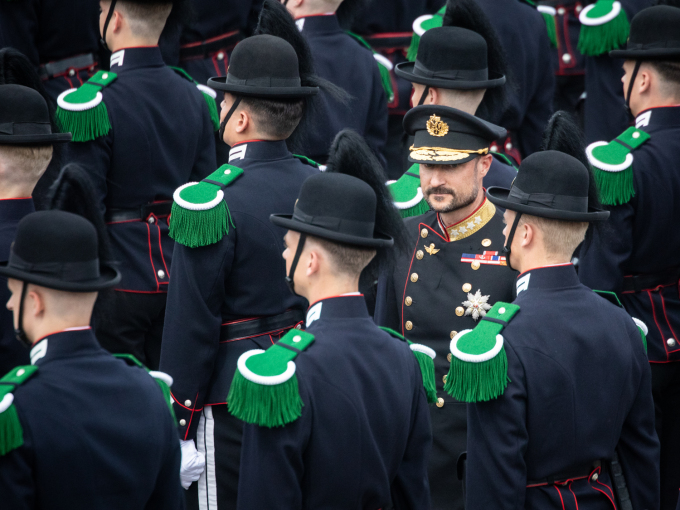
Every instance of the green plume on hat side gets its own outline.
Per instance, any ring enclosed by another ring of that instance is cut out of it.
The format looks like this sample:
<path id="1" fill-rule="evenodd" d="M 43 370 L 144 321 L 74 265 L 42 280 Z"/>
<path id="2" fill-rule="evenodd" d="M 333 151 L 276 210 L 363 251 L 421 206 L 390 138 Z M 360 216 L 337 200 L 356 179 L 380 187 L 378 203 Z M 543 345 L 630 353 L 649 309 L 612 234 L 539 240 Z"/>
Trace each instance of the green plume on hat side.
<path id="1" fill-rule="evenodd" d="M 630 28 L 626 13 L 618 0 L 597 0 L 597 2 L 586 7 L 580 12 L 579 17 L 581 28 L 577 47 L 581 54 L 588 56 L 595 56 L 604 54 L 625 44 L 628 38 Z"/>
<path id="2" fill-rule="evenodd" d="M 179 187 L 173 194 L 174 202 L 172 206 L 169 228 L 169 236 L 177 242 L 191 248 L 206 246 L 219 242 L 229 231 L 230 226 L 236 228 L 225 200 L 223 190 L 244 173 L 242 169 L 231 165 L 225 164 L 209 176 L 200 182 L 192 182 Z"/>
<path id="3" fill-rule="evenodd" d="M 402 218 L 406 218 L 423 214 L 429 210 L 429 205 L 425 199 L 420 185 L 419 168 L 419 164 L 413 164 L 398 180 L 388 182 L 387 185 L 393 200 L 394 204 Z"/>
<path id="4" fill-rule="evenodd" d="M 214 131 L 218 131 L 220 124 L 219 114 L 216 101 L 217 97 L 217 93 L 212 89 L 204 85 L 200 84 L 182 68 L 171 66 L 167 66 L 169 67 L 182 77 L 193 83 L 202 94 L 205 101 L 208 107 L 209 112 Z"/>
<path id="5" fill-rule="evenodd" d="M 24 383 L 38 371 L 38 366 L 32 365 L 16 367 L 0 379 L 0 457 L 17 448 L 21 447 L 24 443 L 23 430 L 14 402 L 14 397 L 13 392 L 16 387 Z"/>

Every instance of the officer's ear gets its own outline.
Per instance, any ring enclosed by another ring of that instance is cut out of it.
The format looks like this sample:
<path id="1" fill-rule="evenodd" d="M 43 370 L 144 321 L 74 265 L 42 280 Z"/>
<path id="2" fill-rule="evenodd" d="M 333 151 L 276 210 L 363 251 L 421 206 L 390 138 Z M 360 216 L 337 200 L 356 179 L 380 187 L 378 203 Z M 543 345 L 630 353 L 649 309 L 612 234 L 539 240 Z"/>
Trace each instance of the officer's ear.
<path id="1" fill-rule="evenodd" d="M 535 244 L 537 239 L 537 231 L 536 226 L 529 222 L 525 221 L 518 225 L 518 230 L 520 246 L 524 248 L 527 248 L 533 244 Z"/>
<path id="2" fill-rule="evenodd" d="M 30 286 L 27 291 L 25 306 L 26 311 L 24 313 L 34 318 L 41 317 L 45 311 L 45 296 L 42 288 L 30 284 L 26 284 Z"/>
<path id="3" fill-rule="evenodd" d="M 320 251 L 314 247 L 309 250 L 305 271 L 307 278 L 319 273 L 322 263 L 323 256 Z"/>
<path id="4" fill-rule="evenodd" d="M 254 127 L 254 126 L 251 114 L 245 109 L 239 109 L 234 115 L 236 118 L 235 131 L 240 134 L 245 133 L 250 127 L 251 131 Z"/>
<path id="5" fill-rule="evenodd" d="M 479 157 L 477 162 L 479 174 L 482 178 L 487 175 L 493 160 L 493 155 L 487 154 Z"/>

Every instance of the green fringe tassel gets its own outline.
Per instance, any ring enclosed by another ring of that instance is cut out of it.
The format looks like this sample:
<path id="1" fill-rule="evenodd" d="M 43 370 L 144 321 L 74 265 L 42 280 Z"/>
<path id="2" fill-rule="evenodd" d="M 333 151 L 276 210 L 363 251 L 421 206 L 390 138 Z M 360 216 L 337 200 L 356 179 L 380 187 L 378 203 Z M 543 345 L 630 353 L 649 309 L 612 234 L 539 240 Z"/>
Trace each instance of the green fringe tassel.
<path id="1" fill-rule="evenodd" d="M 419 364 L 422 376 L 424 388 L 426 393 L 428 403 L 435 403 L 437 400 L 437 396 L 435 378 L 434 360 L 424 353 L 417 351 L 413 351 L 414 354 Z"/>
<path id="2" fill-rule="evenodd" d="M 556 48 L 558 44 L 557 43 L 556 22 L 554 17 L 547 13 L 541 13 L 545 21 L 548 35 L 551 43 L 551 46 Z"/>
<path id="3" fill-rule="evenodd" d="M 106 106 L 102 100 L 96 107 L 82 111 L 69 111 L 57 106 L 56 115 L 63 132 L 72 132 L 72 140 L 75 142 L 84 142 L 93 140 L 109 133 L 111 126 Z"/>
<path id="4" fill-rule="evenodd" d="M 646 336 L 642 328 L 638 327 L 642 340 L 645 351 L 646 354 L 647 352 L 647 343 Z"/>
<path id="5" fill-rule="evenodd" d="M 160 387 L 174 421 L 176 421 L 176 418 L 173 407 L 173 401 L 170 388 L 162 379 L 154 378 L 159 387 Z"/>
<path id="6" fill-rule="evenodd" d="M 482 363 L 475 363 L 465 362 L 453 356 L 444 389 L 449 395 L 459 401 L 471 403 L 491 400 L 496 398 L 503 393 L 509 381 L 507 374 L 508 364 L 504 347 L 496 356 Z"/>
<path id="7" fill-rule="evenodd" d="M 624 170 L 616 172 L 610 172 L 594 168 L 594 174 L 598 187 L 601 202 L 605 205 L 618 205 L 628 203 L 635 194 L 633 178 L 633 171 L 632 166 Z"/>
<path id="8" fill-rule="evenodd" d="M 403 219 L 414 216 L 422 215 L 430 210 L 429 206 L 426 200 L 424 199 L 416 205 L 406 209 L 398 209 L 399 213 Z"/>
<path id="9" fill-rule="evenodd" d="M 0 456 L 2 456 L 24 444 L 23 435 L 23 431 L 16 409 L 14 405 L 10 405 L 10 407 L 2 413 L 0 415 Z"/>
<path id="10" fill-rule="evenodd" d="M 420 41 L 420 36 L 414 32 L 411 41 L 410 45 L 408 49 L 406 57 L 409 61 L 414 62 L 416 59 Z"/>
<path id="11" fill-rule="evenodd" d="M 392 103 L 394 100 L 394 92 L 391 79 L 390 72 L 386 67 L 378 63 L 379 68 L 383 87 L 385 91 L 387 98 L 388 103 Z"/>
<path id="12" fill-rule="evenodd" d="M 237 370 L 231 385 L 227 398 L 229 412 L 237 418 L 247 423 L 269 428 L 283 426 L 298 419 L 301 415 L 303 403 L 299 394 L 297 377 L 295 375 L 283 383 L 276 385 L 261 385 L 248 380 Z"/>
<path id="13" fill-rule="evenodd" d="M 596 56 L 604 54 L 625 44 L 628 38 L 630 27 L 625 11 L 622 9 L 618 16 L 612 20 L 604 24 L 595 26 L 583 25 L 581 27 L 579 39 L 577 47 L 581 54 L 588 56 Z"/>
<path id="14" fill-rule="evenodd" d="M 172 208 L 169 229 L 169 236 L 177 242 L 191 248 L 206 246 L 219 242 L 223 237 L 229 233 L 229 226 L 235 227 L 229 210 L 224 200 L 218 206 L 207 210 L 197 211 L 185 209 L 174 202 Z"/>
<path id="15" fill-rule="evenodd" d="M 220 121 L 219 114 L 216 101 L 213 97 L 203 91 L 202 93 L 204 98 L 208 106 L 209 111 L 214 130 L 214 131 L 218 131 L 220 126 Z"/>

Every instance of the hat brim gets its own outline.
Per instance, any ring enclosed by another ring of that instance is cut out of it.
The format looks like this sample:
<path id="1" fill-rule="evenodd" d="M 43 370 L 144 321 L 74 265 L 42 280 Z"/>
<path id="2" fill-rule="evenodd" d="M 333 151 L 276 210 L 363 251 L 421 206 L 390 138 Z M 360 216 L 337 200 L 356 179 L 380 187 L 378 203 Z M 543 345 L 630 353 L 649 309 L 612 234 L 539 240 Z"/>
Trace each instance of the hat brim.
<path id="1" fill-rule="evenodd" d="M 613 50 L 608 53 L 611 58 L 620 58 L 628 60 L 648 60 L 663 59 L 680 59 L 680 48 L 655 48 L 657 49 L 639 50 L 626 50 L 628 49 Z"/>
<path id="2" fill-rule="evenodd" d="M 604 221 L 609 218 L 610 212 L 608 211 L 591 208 L 585 213 L 560 210 L 531 206 L 509 201 L 508 196 L 511 190 L 500 187 L 489 187 L 486 192 L 487 197 L 493 204 L 502 208 L 535 216 L 544 218 L 568 221 L 587 222 L 595 222 Z"/>
<path id="3" fill-rule="evenodd" d="M 226 77 L 209 78 L 207 85 L 215 90 L 226 92 L 249 97 L 284 99 L 292 99 L 309 97 L 318 94 L 319 87 L 258 87 L 245 85 L 227 84 Z"/>
<path id="4" fill-rule="evenodd" d="M 412 163 L 418 164 L 435 165 L 458 165 L 466 163 L 474 159 L 479 156 L 482 156 L 482 154 L 472 153 L 461 159 L 454 160 L 450 161 L 445 161 L 439 160 L 435 161 L 431 160 L 418 160 L 411 157 L 409 151 L 408 161 Z"/>
<path id="5" fill-rule="evenodd" d="M 389 247 L 393 245 L 394 241 L 392 237 L 376 232 L 373 238 L 368 238 L 350 235 L 329 230 L 292 219 L 292 215 L 276 214 L 270 215 L 270 220 L 274 225 L 298 232 L 312 235 L 321 238 L 340 243 L 348 244 L 356 246 L 376 248 Z"/>
<path id="6" fill-rule="evenodd" d="M 481 81 L 470 81 L 435 78 L 429 78 L 414 74 L 413 71 L 415 66 L 415 62 L 404 62 L 396 65 L 394 70 L 396 75 L 413 83 L 418 83 L 424 85 L 447 89 L 462 90 L 488 89 L 502 86 L 507 81 L 504 75 L 498 75 L 487 80 Z"/>
<path id="7" fill-rule="evenodd" d="M 111 288 L 120 282 L 121 278 L 120 272 L 112 266 L 104 265 L 100 268 L 100 277 L 96 279 L 80 282 L 67 282 L 57 279 L 25 272 L 8 266 L 8 262 L 2 262 L 0 265 L 0 276 L 19 280 L 28 283 L 57 290 L 72 292 L 94 292 Z"/>
<path id="8" fill-rule="evenodd" d="M 32 135 L 0 135 L 0 144 L 5 145 L 51 144 L 56 143 L 70 142 L 72 139 L 71 133 L 53 133 L 55 134 Z"/>

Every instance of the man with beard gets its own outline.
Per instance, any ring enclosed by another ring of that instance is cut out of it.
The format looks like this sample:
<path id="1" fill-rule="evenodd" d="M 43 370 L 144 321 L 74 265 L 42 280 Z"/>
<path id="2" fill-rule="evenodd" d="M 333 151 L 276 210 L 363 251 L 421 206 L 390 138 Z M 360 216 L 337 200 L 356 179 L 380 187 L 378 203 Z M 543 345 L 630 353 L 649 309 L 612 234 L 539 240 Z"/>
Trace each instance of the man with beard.
<path id="1" fill-rule="evenodd" d="M 405 115 L 404 124 L 406 132 L 415 137 L 408 160 L 420 165 L 421 188 L 431 210 L 423 215 L 405 219 L 406 226 L 412 237 L 412 250 L 398 257 L 393 275 L 382 275 L 379 283 L 375 319 L 378 324 L 398 331 L 411 341 L 424 344 L 436 351 L 435 374 L 437 397 L 436 407 L 432 407 L 433 445 L 429 466 L 429 476 L 432 498 L 432 508 L 463 509 L 462 487 L 456 479 L 457 460 L 466 447 L 466 409 L 464 404 L 448 396 L 443 389 L 450 359 L 447 355 L 450 340 L 460 331 L 473 328 L 496 301 L 512 301 L 515 272 L 507 270 L 503 253 L 502 216 L 485 197 L 482 182 L 490 167 L 492 159 L 488 149 L 493 141 L 506 135 L 506 130 L 457 109 L 436 105 L 417 106 Z"/>

